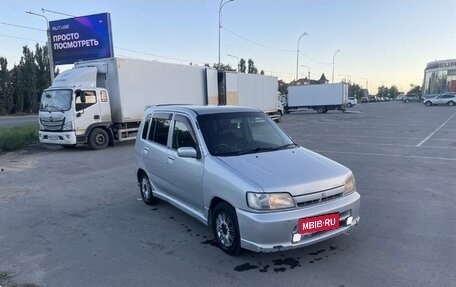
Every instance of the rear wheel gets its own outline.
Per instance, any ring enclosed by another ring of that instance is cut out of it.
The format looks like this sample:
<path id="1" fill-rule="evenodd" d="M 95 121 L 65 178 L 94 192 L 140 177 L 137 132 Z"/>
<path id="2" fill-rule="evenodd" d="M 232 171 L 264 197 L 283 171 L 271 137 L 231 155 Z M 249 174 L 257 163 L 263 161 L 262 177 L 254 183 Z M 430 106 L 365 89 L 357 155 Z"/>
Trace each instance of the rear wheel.
<path id="1" fill-rule="evenodd" d="M 144 203 L 148 205 L 152 205 L 157 203 L 158 202 L 158 198 L 154 197 L 153 194 L 153 189 L 147 176 L 143 173 L 141 173 L 139 177 L 139 183 L 141 195 Z"/>
<path id="2" fill-rule="evenodd" d="M 317 113 L 324 113 L 325 109 L 323 107 L 319 107 L 316 109 Z"/>
<path id="3" fill-rule="evenodd" d="M 232 206 L 225 202 L 222 202 L 215 206 L 213 213 L 212 226 L 214 236 L 220 248 L 225 252 L 230 255 L 235 255 L 239 253 L 241 249 L 240 244 L 240 235 L 238 223 L 236 213 Z"/>
<path id="4" fill-rule="evenodd" d="M 103 149 L 107 147 L 109 143 L 109 138 L 108 134 L 104 129 L 100 128 L 94 128 L 90 133 L 88 140 L 88 143 L 91 149 L 97 150 L 99 149 Z"/>
<path id="5" fill-rule="evenodd" d="M 455 102 L 451 101 L 449 101 L 448 104 L 450 106 L 454 106 L 455 104 Z"/>

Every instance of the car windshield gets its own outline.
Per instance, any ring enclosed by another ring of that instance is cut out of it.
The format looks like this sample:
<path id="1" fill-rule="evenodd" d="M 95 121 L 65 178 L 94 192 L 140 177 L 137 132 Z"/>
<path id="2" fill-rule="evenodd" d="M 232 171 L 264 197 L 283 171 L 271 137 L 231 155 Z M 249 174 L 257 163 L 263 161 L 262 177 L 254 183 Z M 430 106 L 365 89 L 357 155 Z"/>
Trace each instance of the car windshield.
<path id="1" fill-rule="evenodd" d="M 246 154 L 272 151 L 284 149 L 294 148 L 298 146 L 265 114 L 261 112 L 238 112 L 236 113 L 222 113 L 202 115 L 198 116 L 198 123 L 201 128 L 204 139 L 211 155 L 218 156 L 234 156 Z"/>
<path id="2" fill-rule="evenodd" d="M 61 111 L 61 112 L 69 110 L 71 108 L 72 96 L 72 90 L 48 90 L 44 91 L 41 98 L 40 111 Z"/>

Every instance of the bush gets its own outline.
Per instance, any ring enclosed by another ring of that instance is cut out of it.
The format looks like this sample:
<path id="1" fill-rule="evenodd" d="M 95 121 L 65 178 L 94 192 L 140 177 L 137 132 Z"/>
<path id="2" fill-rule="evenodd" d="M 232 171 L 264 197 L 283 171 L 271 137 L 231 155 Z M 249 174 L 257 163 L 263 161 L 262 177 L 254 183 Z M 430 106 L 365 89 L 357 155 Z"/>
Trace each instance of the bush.
<path id="1" fill-rule="evenodd" d="M 35 143 L 39 141 L 38 131 L 39 129 L 38 124 L 30 124 L 30 125 L 8 128 L 0 128 L 0 153 L 10 151 L 16 150 L 22 148 L 31 143 Z"/>

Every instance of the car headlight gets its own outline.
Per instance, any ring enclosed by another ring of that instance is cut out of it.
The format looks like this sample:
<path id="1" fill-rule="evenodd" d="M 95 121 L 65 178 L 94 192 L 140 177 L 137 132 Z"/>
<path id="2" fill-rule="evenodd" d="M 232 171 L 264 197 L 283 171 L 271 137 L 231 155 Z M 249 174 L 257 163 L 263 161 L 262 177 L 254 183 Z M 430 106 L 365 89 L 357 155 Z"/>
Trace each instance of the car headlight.
<path id="1" fill-rule="evenodd" d="M 295 203 L 292 197 L 289 193 L 259 193 L 247 192 L 247 203 L 250 208 L 260 210 L 271 210 L 280 209 L 291 208 L 295 207 Z"/>
<path id="2" fill-rule="evenodd" d="M 352 193 L 356 190 L 356 184 L 355 179 L 353 174 L 351 174 L 346 180 L 344 186 L 344 192 L 343 194 L 344 196 L 348 195 Z"/>
<path id="3" fill-rule="evenodd" d="M 70 122 L 68 122 L 64 125 L 62 130 L 65 131 L 69 131 L 73 130 L 73 125 L 71 120 Z"/>

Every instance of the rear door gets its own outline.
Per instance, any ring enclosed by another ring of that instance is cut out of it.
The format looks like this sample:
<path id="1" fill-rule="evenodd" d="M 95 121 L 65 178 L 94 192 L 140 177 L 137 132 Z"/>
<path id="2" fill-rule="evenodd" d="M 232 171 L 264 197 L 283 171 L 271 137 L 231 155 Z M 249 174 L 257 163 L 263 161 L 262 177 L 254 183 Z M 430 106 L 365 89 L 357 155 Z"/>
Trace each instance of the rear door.
<path id="1" fill-rule="evenodd" d="M 169 182 L 169 178 L 167 175 L 167 170 L 168 166 L 167 163 L 168 141 L 170 133 L 170 129 L 172 113 L 160 112 L 158 113 L 154 113 L 147 117 L 146 118 L 145 126 L 149 120 L 149 127 L 146 135 L 144 135 L 146 128 L 144 128 L 142 136 L 146 138 L 143 142 L 143 150 L 142 150 L 144 161 L 144 165 L 152 183 L 156 188 L 165 193 L 169 193 L 172 188 L 172 184 Z"/>

